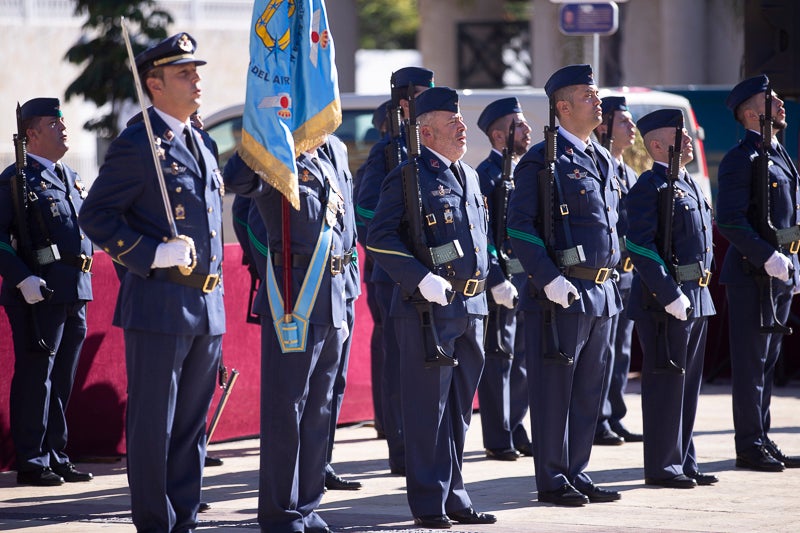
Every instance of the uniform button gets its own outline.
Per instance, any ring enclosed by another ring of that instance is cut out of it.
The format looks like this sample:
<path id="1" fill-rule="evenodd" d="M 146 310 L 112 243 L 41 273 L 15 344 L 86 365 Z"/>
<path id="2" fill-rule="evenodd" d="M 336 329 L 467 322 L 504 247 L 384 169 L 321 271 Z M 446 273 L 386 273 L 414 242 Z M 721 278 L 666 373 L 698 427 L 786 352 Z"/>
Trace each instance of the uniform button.
<path id="1" fill-rule="evenodd" d="M 705 251 L 708 252 L 712 251 L 711 250 L 710 247 L 706 247 Z"/>
<path id="2" fill-rule="evenodd" d="M 611 207 L 609 206 L 607 206 L 607 211 L 609 212 L 611 211 Z"/>
<path id="3" fill-rule="evenodd" d="M 480 252 L 480 251 L 479 247 L 476 247 L 474 248 L 475 252 Z"/>
<path id="4" fill-rule="evenodd" d="M 775 188 L 777 188 L 778 184 L 777 186 L 777 183 L 772 183 L 772 187 Z"/>
<path id="5" fill-rule="evenodd" d="M 474 225 L 473 224 L 469 224 L 469 229 L 474 229 Z"/>
<path id="6" fill-rule="evenodd" d="M 481 274 L 480 270 L 476 270 L 474 275 L 477 277 L 478 276 L 480 276 L 480 272 Z"/>
<path id="7" fill-rule="evenodd" d="M 610 229 L 610 233 L 614 233 L 615 229 L 616 228 L 612 227 Z"/>
<path id="8" fill-rule="evenodd" d="M 210 259 L 212 261 L 210 262 L 215 262 L 217 258 L 216 255 L 212 255 Z"/>
<path id="9" fill-rule="evenodd" d="M 470 203 L 469 202 L 465 202 L 465 206 L 469 207 L 470 205 Z"/>
<path id="10" fill-rule="evenodd" d="M 212 213 L 213 211 L 213 207 L 208 207 L 207 211 L 209 212 L 207 213 Z"/>
<path id="11" fill-rule="evenodd" d="M 81 233 L 80 237 L 82 241 L 83 240 L 86 238 L 85 234 Z"/>
<path id="12" fill-rule="evenodd" d="M 182 188 L 183 187 L 180 186 L 176 187 L 175 191 L 176 193 L 180 193 L 182 192 Z"/>
<path id="13" fill-rule="evenodd" d="M 215 238 L 217 234 L 215 230 L 212 230 L 210 233 L 210 235 L 213 239 L 214 236 Z"/>
<path id="14" fill-rule="evenodd" d="M 611 249 L 611 254 L 617 253 L 616 252 L 616 250 L 615 249 Z"/>
<path id="15" fill-rule="evenodd" d="M 581 195 L 585 195 L 586 194 L 586 190 L 584 189 L 583 188 L 580 192 Z"/>

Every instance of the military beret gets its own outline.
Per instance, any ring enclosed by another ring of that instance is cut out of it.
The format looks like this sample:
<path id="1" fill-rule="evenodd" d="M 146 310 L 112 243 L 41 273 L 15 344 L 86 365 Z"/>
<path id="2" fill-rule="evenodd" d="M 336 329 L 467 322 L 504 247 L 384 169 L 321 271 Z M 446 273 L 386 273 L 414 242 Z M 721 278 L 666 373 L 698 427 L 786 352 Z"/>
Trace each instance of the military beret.
<path id="1" fill-rule="evenodd" d="M 732 89 L 727 98 L 725 104 L 731 111 L 735 112 L 737 107 L 747 99 L 759 93 L 766 91 L 769 84 L 769 80 L 767 76 L 762 74 L 758 76 L 752 77 L 744 80 L 739 83 Z"/>
<path id="2" fill-rule="evenodd" d="M 403 88 L 407 89 L 409 84 L 417 86 L 434 87 L 434 72 L 428 69 L 420 67 L 405 67 L 393 72 L 391 79 L 391 83 L 392 87 Z"/>
<path id="3" fill-rule="evenodd" d="M 391 100 L 387 100 L 382 103 L 377 107 L 373 113 L 372 120 L 372 124 L 374 128 L 380 130 L 382 125 L 386 121 L 387 117 L 388 107 L 391 104 Z"/>
<path id="4" fill-rule="evenodd" d="M 60 108 L 60 102 L 58 98 L 34 98 L 24 103 L 20 109 L 20 118 L 24 120 L 35 117 L 62 117 L 63 115 Z"/>
<path id="5" fill-rule="evenodd" d="M 561 88 L 573 85 L 595 85 L 591 65 L 585 64 L 565 66 L 558 70 L 549 78 L 544 87 L 546 93 L 548 97 L 552 97 L 554 92 Z"/>
<path id="6" fill-rule="evenodd" d="M 433 111 L 442 111 L 459 112 L 458 99 L 458 95 L 456 91 L 448 87 L 443 86 L 439 87 L 434 87 L 427 90 L 415 98 L 417 116 Z"/>
<path id="7" fill-rule="evenodd" d="M 518 100 L 515 96 L 494 101 L 485 108 L 480 115 L 477 122 L 478 127 L 483 131 L 488 134 L 488 129 L 496 120 L 509 114 L 522 113 L 522 109 Z"/>
<path id="8" fill-rule="evenodd" d="M 135 62 L 140 76 L 155 67 L 167 65 L 175 65 L 189 63 L 194 63 L 198 65 L 203 65 L 207 62 L 195 58 L 194 53 L 196 49 L 196 41 L 187 33 L 180 33 L 167 38 L 145 50 L 135 57 Z"/>
<path id="9" fill-rule="evenodd" d="M 628 111 L 628 107 L 626 103 L 626 98 L 623 96 L 609 96 L 601 99 L 602 114 L 609 114 L 617 110 L 622 111 Z"/>
<path id="10" fill-rule="evenodd" d="M 679 109 L 660 109 L 645 115 L 638 120 L 636 124 L 637 128 L 642 136 L 646 135 L 649 132 L 661 128 L 672 128 L 683 127 L 684 123 L 683 112 Z"/>

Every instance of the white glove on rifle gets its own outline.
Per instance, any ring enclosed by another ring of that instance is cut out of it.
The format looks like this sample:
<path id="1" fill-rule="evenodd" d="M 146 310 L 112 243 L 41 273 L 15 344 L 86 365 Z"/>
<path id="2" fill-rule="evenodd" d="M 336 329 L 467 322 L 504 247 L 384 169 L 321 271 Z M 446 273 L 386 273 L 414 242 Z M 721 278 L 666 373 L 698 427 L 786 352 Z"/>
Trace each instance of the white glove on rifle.
<path id="1" fill-rule="evenodd" d="M 452 290 L 452 285 L 442 277 L 429 272 L 420 282 L 418 287 L 422 295 L 427 301 L 444 306 L 449 304 L 446 293 L 447 290 Z"/>
<path id="2" fill-rule="evenodd" d="M 564 308 L 568 308 L 572 303 L 569 295 L 573 296 L 572 301 L 580 299 L 580 295 L 576 287 L 568 280 L 563 276 L 559 276 L 545 286 L 544 287 L 544 292 L 548 299 L 560 305 Z"/>
<path id="3" fill-rule="evenodd" d="M 34 304 L 44 300 L 44 299 L 41 293 L 41 287 L 46 286 L 46 281 L 34 275 L 30 275 L 24 279 L 18 284 L 16 286 L 21 292 L 27 304 Z"/>
<path id="4" fill-rule="evenodd" d="M 183 239 L 175 239 L 164 243 L 160 243 L 157 247 L 151 268 L 167 268 L 175 266 L 189 266 L 191 263 L 191 248 L 190 243 Z"/>
<path id="5" fill-rule="evenodd" d="M 490 289 L 493 298 L 496 303 L 510 309 L 514 309 L 514 300 L 518 297 L 518 292 L 515 286 L 509 280 L 504 280 L 503 282 L 495 286 Z"/>
<path id="6" fill-rule="evenodd" d="M 792 265 L 791 260 L 780 252 L 775 251 L 767 260 L 764 264 L 764 269 L 768 275 L 782 281 L 787 281 L 789 278 L 789 270 Z"/>
<path id="7" fill-rule="evenodd" d="M 683 321 L 687 320 L 688 316 L 687 311 L 691 304 L 690 300 L 682 293 L 679 297 L 665 307 L 665 311 L 677 319 Z"/>

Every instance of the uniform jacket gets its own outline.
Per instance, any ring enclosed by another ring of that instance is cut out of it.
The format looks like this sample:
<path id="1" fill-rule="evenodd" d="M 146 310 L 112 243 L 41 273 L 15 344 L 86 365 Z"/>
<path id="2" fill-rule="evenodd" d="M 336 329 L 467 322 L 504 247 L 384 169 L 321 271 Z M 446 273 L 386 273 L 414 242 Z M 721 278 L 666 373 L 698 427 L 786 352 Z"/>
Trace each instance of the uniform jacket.
<path id="1" fill-rule="evenodd" d="M 667 168 L 660 164 L 654 164 L 652 169 L 643 173 L 628 194 L 626 201 L 630 224 L 627 236 L 628 248 L 636 269 L 630 297 L 628 316 L 633 319 L 645 316 L 647 307 L 654 307 L 648 292 L 652 294 L 662 308 L 679 297 L 681 292 L 687 296 L 693 308 L 691 318 L 715 315 L 715 310 L 708 287 L 699 287 L 699 280 L 684 281 L 680 286 L 665 268 L 665 259 L 660 256 L 657 248 L 658 236 L 658 205 L 659 191 L 667 186 Z M 675 186 L 675 198 L 672 233 L 672 245 L 674 260 L 679 265 L 687 265 L 700 262 L 703 270 L 712 270 L 713 249 L 712 210 L 698 184 L 683 170 Z"/>
<path id="2" fill-rule="evenodd" d="M 434 247 L 458 240 L 465 256 L 450 262 L 451 271 L 444 266 L 436 267 L 434 273 L 445 278 L 451 277 L 460 280 L 487 278 L 489 266 L 487 233 L 488 229 L 488 214 L 480 188 L 477 173 L 461 161 L 466 180 L 464 189 L 449 168 L 429 149 L 422 147 L 419 159 L 419 183 L 424 215 L 435 221 L 432 225 L 423 220 L 423 225 L 428 247 Z M 412 294 L 429 269 L 412 254 L 401 226 L 405 209 L 403 198 L 402 169 L 407 162 L 394 169 L 384 180 L 379 199 L 367 238 L 369 250 L 373 253 L 376 261 L 407 294 Z M 487 313 L 485 293 L 467 297 L 458 292 L 449 306 L 433 305 L 435 316 L 460 317 L 465 314 L 482 315 Z M 395 315 L 416 316 L 414 309 L 395 298 L 392 311 Z"/>
<path id="3" fill-rule="evenodd" d="M 29 204 L 26 223 L 35 250 L 44 247 L 47 237 L 57 245 L 61 257 L 91 256 L 93 249 L 90 240 L 86 238 L 78 224 L 78 212 L 83 202 L 84 186 L 77 173 L 62 163 L 63 172 L 67 181 L 67 188 L 52 170 L 44 168 L 41 163 L 29 156 L 25 170 L 28 192 L 35 194 L 38 200 Z M 92 299 L 91 274 L 83 272 L 77 267 L 61 261 L 42 266 L 40 272 L 36 272 L 18 256 L 11 243 L 10 234 L 15 233 L 11 181 L 16 177 L 16 165 L 10 165 L 0 175 L 0 275 L 4 279 L 0 296 L 0 305 L 22 305 L 26 303 L 16 285 L 31 274 L 37 274 L 46 281 L 49 288 L 54 291 L 49 303 L 60 304 Z M 44 232 L 35 209 L 40 213 L 45 227 Z"/>
<path id="4" fill-rule="evenodd" d="M 226 331 L 222 284 L 207 294 L 199 289 L 168 281 L 160 277 L 161 272 L 151 269 L 157 246 L 170 234 L 151 153 L 151 146 L 143 121 L 133 121 L 110 146 L 104 163 L 81 210 L 81 223 L 87 235 L 116 261 L 125 267 L 115 313 L 114 324 L 123 328 L 172 334 L 203 334 L 218 335 Z M 203 131 L 194 129 L 204 142 L 197 144 L 207 170 L 202 176 L 198 163 L 183 143 L 174 138 L 183 132 L 173 132 L 151 107 L 149 114 L 154 133 L 159 141 L 160 160 L 178 233 L 193 239 L 197 254 L 196 274 L 221 274 L 223 250 L 221 221 L 223 188 L 222 177 L 215 160 L 213 140 Z M 207 321 L 208 329 L 199 326 Z"/>
<path id="5" fill-rule="evenodd" d="M 755 224 L 756 210 L 752 193 L 753 163 L 760 149 L 761 137 L 758 133 L 748 130 L 744 139 L 727 153 L 720 164 L 718 177 L 719 189 L 717 203 L 717 220 L 719 231 L 733 244 L 728 249 L 723 263 L 720 282 L 732 284 L 750 283 L 751 277 L 745 271 L 745 258 L 753 269 L 760 269 L 776 248 L 758 235 Z M 800 195 L 798 173 L 788 156 L 782 157 L 777 150 L 769 148 L 770 217 L 774 227 L 782 229 L 799 223 Z M 800 270 L 797 255 L 790 255 L 787 250 L 783 250 L 784 254 L 791 258 L 794 266 L 794 280 L 783 282 L 772 280 L 776 283 L 797 284 Z M 779 150 L 787 154 L 780 145 Z"/>
<path id="6" fill-rule="evenodd" d="M 290 209 L 291 254 L 311 256 L 319 237 L 322 220 L 326 213 L 328 197 L 334 194 L 333 189 L 326 193 L 326 181 L 319 169 L 305 153 L 296 159 L 299 178 L 300 210 Z M 229 159 L 224 172 L 226 186 L 235 193 L 251 197 L 262 219 L 264 234 L 252 224 L 254 234 L 261 244 L 267 244 L 267 253 L 282 253 L 282 223 L 281 219 L 283 195 L 264 181 L 244 163 L 237 153 Z M 332 275 L 329 267 L 324 270 L 314 306 L 309 317 L 311 323 L 333 326 L 339 328 L 345 319 L 346 276 L 342 274 Z M 340 214 L 333 229 L 330 254 L 341 256 L 344 249 L 342 240 L 344 221 Z M 307 271 L 307 266 L 297 266 L 292 269 L 292 309 Z M 268 299 L 262 294 L 255 302 L 254 309 L 258 314 L 270 316 Z M 274 265 L 274 272 L 282 294 L 283 266 Z M 328 176 L 338 180 L 338 175 L 327 161 L 320 160 Z"/>
<path id="7" fill-rule="evenodd" d="M 598 143 L 591 141 L 601 167 L 599 175 L 590 157 L 575 147 L 562 136 L 557 135 L 556 168 L 569 212 L 568 218 L 573 242 L 569 245 L 565 236 L 563 222 L 558 207 L 554 208 L 555 249 L 559 250 L 582 244 L 587 261 L 578 266 L 595 269 L 615 267 L 620 259 L 617 230 L 619 195 L 619 183 L 615 178 L 609 152 Z M 538 172 L 545 167 L 545 142 L 532 147 L 515 168 L 515 188 L 509 202 L 507 225 L 513 248 L 529 276 L 529 281 L 538 292 L 562 272 L 547 254 L 544 238 L 537 225 L 539 211 Z M 585 313 L 595 316 L 612 316 L 621 310 L 622 302 L 615 283 L 610 280 L 600 284 L 570 276 L 569 280 L 580 292 L 581 298 L 564 311 L 570 313 Z M 520 304 L 524 310 L 533 310 L 538 304 L 528 291 L 523 291 Z"/>

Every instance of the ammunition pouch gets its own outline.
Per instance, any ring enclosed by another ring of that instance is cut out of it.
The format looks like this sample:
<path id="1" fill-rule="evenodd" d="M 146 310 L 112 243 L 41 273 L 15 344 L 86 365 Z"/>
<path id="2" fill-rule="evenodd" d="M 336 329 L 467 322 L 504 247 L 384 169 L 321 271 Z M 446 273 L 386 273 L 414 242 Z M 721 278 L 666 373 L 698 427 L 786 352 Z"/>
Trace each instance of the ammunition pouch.
<path id="1" fill-rule="evenodd" d="M 56 244 L 51 244 L 45 247 L 37 249 L 34 252 L 36 263 L 40 266 L 51 264 L 61 259 L 60 253 Z"/>
<path id="2" fill-rule="evenodd" d="M 680 284 L 687 281 L 697 281 L 700 287 L 705 287 L 709 284 L 711 277 L 711 273 L 708 269 L 704 269 L 702 263 L 698 262 L 687 265 L 676 265 L 674 268 L 675 281 Z"/>
<path id="3" fill-rule="evenodd" d="M 570 267 L 585 262 L 586 258 L 582 245 L 577 245 L 577 246 L 563 250 L 554 250 L 556 266 L 560 268 Z"/>
<path id="4" fill-rule="evenodd" d="M 443 264 L 448 263 L 465 256 L 458 240 L 453 241 L 439 246 L 429 248 L 432 261 L 434 266 L 439 266 Z"/>

